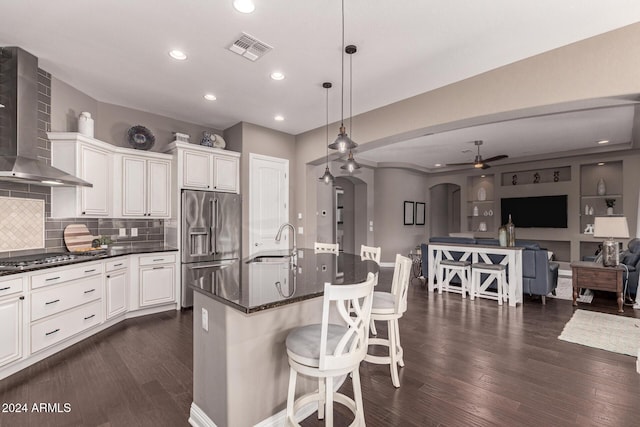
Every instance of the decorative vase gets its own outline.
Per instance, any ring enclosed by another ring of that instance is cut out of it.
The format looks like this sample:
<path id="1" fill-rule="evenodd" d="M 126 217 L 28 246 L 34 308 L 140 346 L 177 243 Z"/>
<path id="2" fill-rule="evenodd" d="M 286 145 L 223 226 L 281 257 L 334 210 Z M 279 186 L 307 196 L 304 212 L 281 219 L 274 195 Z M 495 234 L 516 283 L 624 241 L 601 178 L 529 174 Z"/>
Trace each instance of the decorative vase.
<path id="1" fill-rule="evenodd" d="M 83 112 L 79 115 L 78 122 L 78 132 L 83 135 L 90 137 L 94 137 L 94 121 L 91 117 L 91 114 L 88 112 Z"/>
<path id="2" fill-rule="evenodd" d="M 499 242 L 500 246 L 506 247 L 507 245 L 507 230 L 505 226 L 504 225 L 499 227 L 498 234 Z"/>
<path id="3" fill-rule="evenodd" d="M 603 178 L 600 178 L 597 184 L 597 194 L 600 196 L 604 196 L 606 193 L 606 186 L 605 182 Z"/>
<path id="4" fill-rule="evenodd" d="M 514 247 L 516 238 L 515 233 L 515 226 L 512 221 L 511 214 L 509 214 L 509 220 L 507 224 L 506 223 L 507 239 L 507 246 Z"/>
<path id="5" fill-rule="evenodd" d="M 590 215 L 594 215 L 594 209 L 592 205 L 590 208 L 589 206 L 589 210 L 588 214 Z"/>
<path id="6" fill-rule="evenodd" d="M 585 215 L 589 215 L 589 206 L 587 203 L 585 206 Z"/>
<path id="7" fill-rule="evenodd" d="M 209 147 L 213 147 L 212 135 L 210 132 L 204 131 L 203 133 L 203 137 L 200 144 L 201 145 Z"/>
<path id="8" fill-rule="evenodd" d="M 614 213 L 614 208 L 612 207 L 607 207 L 607 215 L 613 215 Z"/>
<path id="9" fill-rule="evenodd" d="M 473 208 L 473 216 L 478 216 L 479 214 L 478 208 L 479 207 L 475 206 Z"/>

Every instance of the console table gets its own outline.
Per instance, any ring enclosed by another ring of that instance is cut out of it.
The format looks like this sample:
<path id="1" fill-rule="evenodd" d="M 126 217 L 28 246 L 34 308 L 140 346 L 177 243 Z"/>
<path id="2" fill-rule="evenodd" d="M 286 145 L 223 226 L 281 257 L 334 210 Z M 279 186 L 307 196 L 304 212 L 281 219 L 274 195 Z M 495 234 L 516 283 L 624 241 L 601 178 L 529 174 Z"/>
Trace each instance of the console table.
<path id="1" fill-rule="evenodd" d="M 622 292 L 623 274 L 624 268 L 619 266 L 613 267 L 606 267 L 599 263 L 584 261 L 570 263 L 572 270 L 573 300 L 573 305 L 577 307 L 577 296 L 580 288 L 587 288 L 593 290 L 597 290 L 613 292 L 617 293 L 618 312 L 623 313 L 623 297 Z"/>
<path id="2" fill-rule="evenodd" d="M 491 255 L 501 258 L 499 262 L 507 267 L 508 306 L 515 306 L 523 301 L 523 292 L 522 251 L 525 249 L 521 247 L 509 247 L 459 244 L 436 243 L 429 243 L 428 248 L 428 286 L 429 292 L 433 292 L 436 275 L 436 267 L 442 259 L 454 259 L 452 252 L 462 254 L 455 259 L 468 260 L 474 263 L 480 262 L 492 264 L 493 263 Z"/>

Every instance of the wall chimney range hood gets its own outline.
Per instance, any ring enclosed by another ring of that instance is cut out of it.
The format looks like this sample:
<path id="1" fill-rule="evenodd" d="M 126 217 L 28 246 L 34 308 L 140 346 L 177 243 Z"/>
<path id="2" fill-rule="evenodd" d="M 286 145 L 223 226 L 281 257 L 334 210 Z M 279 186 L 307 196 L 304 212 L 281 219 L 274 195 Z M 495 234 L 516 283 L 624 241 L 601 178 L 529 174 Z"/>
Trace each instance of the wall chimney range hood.
<path id="1" fill-rule="evenodd" d="M 0 181 L 13 181 L 48 186 L 81 186 L 92 187 L 92 184 L 49 165 L 37 157 L 38 125 L 38 61 L 36 57 L 17 47 L 0 47 Z"/>

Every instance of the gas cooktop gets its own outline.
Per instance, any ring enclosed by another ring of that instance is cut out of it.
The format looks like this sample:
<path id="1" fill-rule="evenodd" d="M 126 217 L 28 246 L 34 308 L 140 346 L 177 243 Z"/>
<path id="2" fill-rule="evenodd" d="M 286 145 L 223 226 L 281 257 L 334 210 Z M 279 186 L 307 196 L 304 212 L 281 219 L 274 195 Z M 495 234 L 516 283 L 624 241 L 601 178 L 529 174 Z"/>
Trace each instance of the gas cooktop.
<path id="1" fill-rule="evenodd" d="M 77 260 L 84 259 L 91 256 L 83 254 L 82 255 L 65 252 L 59 253 L 44 253 L 21 256 L 0 259 L 0 271 L 3 270 L 23 270 L 43 266 L 52 266 L 70 263 Z M 97 253 L 92 255 L 98 255 Z"/>

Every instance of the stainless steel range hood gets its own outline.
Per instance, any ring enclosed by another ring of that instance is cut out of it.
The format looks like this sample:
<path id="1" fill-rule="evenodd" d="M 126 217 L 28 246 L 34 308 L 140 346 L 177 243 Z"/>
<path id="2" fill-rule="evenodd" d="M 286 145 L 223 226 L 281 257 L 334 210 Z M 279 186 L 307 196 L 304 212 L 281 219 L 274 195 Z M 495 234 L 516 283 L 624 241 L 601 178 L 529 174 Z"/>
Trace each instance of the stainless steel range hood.
<path id="1" fill-rule="evenodd" d="M 38 61 L 36 57 L 17 47 L 0 48 L 0 181 L 16 181 L 48 186 L 81 186 L 92 187 L 92 184 L 49 165 L 37 157 L 38 125 Z"/>

